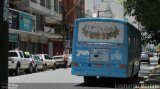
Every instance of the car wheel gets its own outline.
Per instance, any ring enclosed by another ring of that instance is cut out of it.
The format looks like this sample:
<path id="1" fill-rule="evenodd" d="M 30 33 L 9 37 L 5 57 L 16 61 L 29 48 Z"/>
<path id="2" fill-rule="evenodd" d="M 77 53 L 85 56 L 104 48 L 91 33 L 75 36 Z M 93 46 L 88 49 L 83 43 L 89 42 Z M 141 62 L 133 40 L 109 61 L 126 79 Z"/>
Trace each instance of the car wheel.
<path id="1" fill-rule="evenodd" d="M 138 72 L 132 77 L 134 78 L 138 78 L 138 76 L 139 72 Z"/>
<path id="2" fill-rule="evenodd" d="M 15 75 L 20 75 L 20 66 L 18 64 L 15 70 Z"/>
<path id="3" fill-rule="evenodd" d="M 44 66 L 43 64 L 41 71 L 44 71 Z"/>
<path id="4" fill-rule="evenodd" d="M 47 69 L 47 64 L 45 64 L 44 67 L 44 71 L 48 70 Z"/>
<path id="5" fill-rule="evenodd" d="M 36 65 L 35 68 L 34 72 L 38 72 L 38 69 Z"/>
<path id="6" fill-rule="evenodd" d="M 56 68 L 56 64 L 53 64 L 53 65 L 52 69 L 55 70 Z"/>
<path id="7" fill-rule="evenodd" d="M 12 70 L 8 70 L 9 77 L 10 75 L 13 76 L 13 71 Z"/>
<path id="8" fill-rule="evenodd" d="M 28 69 L 27 73 L 32 73 L 33 71 L 33 67 L 31 63 Z"/>

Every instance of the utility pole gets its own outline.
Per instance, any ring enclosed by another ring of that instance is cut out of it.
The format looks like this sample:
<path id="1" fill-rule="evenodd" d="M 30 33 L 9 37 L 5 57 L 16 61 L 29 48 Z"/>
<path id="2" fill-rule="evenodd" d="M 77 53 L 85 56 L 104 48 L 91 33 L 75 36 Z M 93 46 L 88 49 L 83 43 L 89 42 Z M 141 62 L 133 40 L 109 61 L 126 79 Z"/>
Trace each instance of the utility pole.
<path id="1" fill-rule="evenodd" d="M 1 28 L 0 33 L 0 67 L 1 65 L 0 69 L 1 73 L 0 80 L 0 89 L 8 89 L 8 22 L 3 19 L 4 15 L 3 17 L 4 10 L 3 12 L 4 8 L 4 1 L 6 0 L 0 0 L 0 13 L 1 11 L 0 16 L 0 30 Z"/>
<path id="2" fill-rule="evenodd" d="M 62 27 L 63 33 L 62 31 L 63 37 L 63 51 L 66 51 L 66 13 L 64 5 L 64 0 L 62 0 L 62 6 L 61 4 L 62 14 Z"/>

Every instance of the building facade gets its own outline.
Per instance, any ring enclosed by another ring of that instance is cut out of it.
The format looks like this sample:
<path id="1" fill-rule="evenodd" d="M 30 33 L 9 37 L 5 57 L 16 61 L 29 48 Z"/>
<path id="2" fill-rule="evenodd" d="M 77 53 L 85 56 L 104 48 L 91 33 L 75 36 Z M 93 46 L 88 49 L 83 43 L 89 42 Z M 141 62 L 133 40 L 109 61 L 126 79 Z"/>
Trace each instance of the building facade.
<path id="1" fill-rule="evenodd" d="M 54 11 L 54 7 L 51 6 L 55 4 L 54 3 L 52 0 L 17 0 L 19 1 L 10 0 L 10 8 L 12 8 L 10 11 L 9 20 L 10 24 L 11 22 L 13 26 L 10 27 L 9 32 L 10 38 L 14 39 L 15 42 L 12 41 L 14 40 L 9 39 L 10 43 L 9 48 L 12 49 L 19 48 L 19 49 L 24 51 L 28 51 L 33 54 L 42 53 L 49 53 L 49 48 L 50 50 L 49 38 L 62 38 L 62 36 L 61 35 L 50 32 L 46 32 L 46 30 L 52 28 L 44 25 L 46 24 L 45 19 L 46 16 L 52 16 L 55 14 Z M 17 14 L 15 13 L 23 13 L 21 14 L 15 15 Z M 29 30 L 25 29 L 28 28 L 29 25 Z M 54 54 L 52 53 L 49 54 L 53 54 L 51 56 Z M 17 26 L 16 24 L 17 22 Z M 15 20 L 17 21 L 14 21 Z M 22 30 L 23 29 L 25 30 Z M 55 36 L 52 36 L 53 35 Z"/>
<path id="2" fill-rule="evenodd" d="M 10 0 L 10 11 L 9 20 L 10 24 L 9 35 L 9 50 L 18 48 L 24 51 L 28 51 L 33 54 L 43 53 L 47 53 L 51 56 L 53 56 L 57 54 L 63 54 L 63 51 L 67 49 L 71 52 L 71 43 L 73 31 L 74 25 L 73 27 L 74 21 L 75 19 L 84 17 L 84 0 Z M 24 26 L 29 26 L 27 27 Z"/>
<path id="3" fill-rule="evenodd" d="M 71 46 L 73 37 L 74 23 L 76 19 L 80 18 L 84 18 L 85 16 L 85 10 L 84 12 L 85 6 L 85 0 L 63 0 L 63 5 L 64 3 L 63 8 L 65 9 L 61 10 L 64 12 L 62 16 L 63 16 L 63 20 L 64 20 L 66 24 L 65 25 L 65 32 L 63 33 L 65 33 L 64 37 L 65 35 L 65 41 L 66 39 L 65 44 L 66 42 L 65 49 L 65 50 L 69 51 L 71 54 Z"/>

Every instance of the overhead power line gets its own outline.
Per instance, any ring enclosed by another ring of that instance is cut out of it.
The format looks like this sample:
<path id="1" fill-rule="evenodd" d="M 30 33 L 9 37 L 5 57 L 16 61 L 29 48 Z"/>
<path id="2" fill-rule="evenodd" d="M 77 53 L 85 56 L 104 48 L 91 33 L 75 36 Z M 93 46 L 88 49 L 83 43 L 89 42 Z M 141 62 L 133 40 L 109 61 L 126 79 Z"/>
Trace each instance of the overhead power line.
<path id="1" fill-rule="evenodd" d="M 71 10 L 65 15 L 67 16 L 72 12 L 74 8 L 79 4 L 81 0 L 79 0 L 76 4 L 75 6 L 74 5 L 72 9 L 71 7 Z"/>

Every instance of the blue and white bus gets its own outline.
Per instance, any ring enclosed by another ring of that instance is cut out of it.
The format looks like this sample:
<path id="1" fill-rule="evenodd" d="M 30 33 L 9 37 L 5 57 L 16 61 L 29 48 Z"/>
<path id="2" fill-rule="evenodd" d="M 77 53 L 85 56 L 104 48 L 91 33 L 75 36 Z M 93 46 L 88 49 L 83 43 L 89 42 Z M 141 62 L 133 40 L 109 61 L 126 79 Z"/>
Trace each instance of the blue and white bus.
<path id="1" fill-rule="evenodd" d="M 83 19 L 78 19 L 75 21 L 75 25 L 73 38 L 72 51 L 72 69 L 71 71 L 72 75 L 84 76 L 84 82 L 87 82 L 86 83 L 95 81 L 98 77 L 108 77 L 123 78 L 138 77 L 138 75 L 140 68 L 140 64 L 141 44 L 141 34 L 139 30 L 137 29 L 126 20 L 122 20 L 105 18 L 81 18 Z"/>

